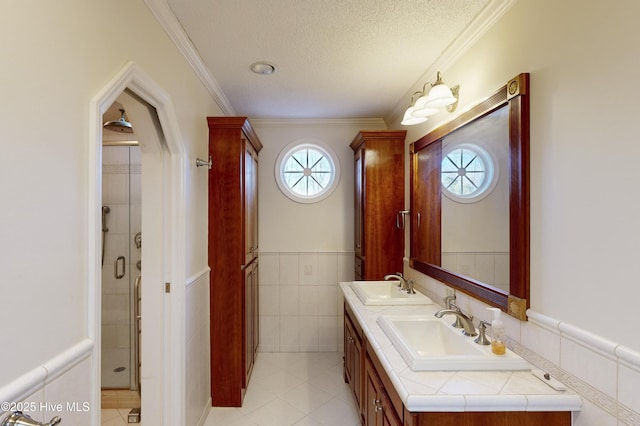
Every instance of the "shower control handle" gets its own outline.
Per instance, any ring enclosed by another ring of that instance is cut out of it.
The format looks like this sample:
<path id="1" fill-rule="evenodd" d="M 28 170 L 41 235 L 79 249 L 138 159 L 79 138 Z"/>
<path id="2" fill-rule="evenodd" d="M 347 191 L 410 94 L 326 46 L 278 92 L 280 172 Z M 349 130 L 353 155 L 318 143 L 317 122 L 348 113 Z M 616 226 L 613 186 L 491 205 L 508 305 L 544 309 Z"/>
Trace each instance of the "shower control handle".
<path id="1" fill-rule="evenodd" d="M 125 276 L 126 270 L 125 262 L 126 260 L 124 256 L 118 256 L 115 261 L 114 264 L 114 275 L 116 279 L 121 279 Z"/>

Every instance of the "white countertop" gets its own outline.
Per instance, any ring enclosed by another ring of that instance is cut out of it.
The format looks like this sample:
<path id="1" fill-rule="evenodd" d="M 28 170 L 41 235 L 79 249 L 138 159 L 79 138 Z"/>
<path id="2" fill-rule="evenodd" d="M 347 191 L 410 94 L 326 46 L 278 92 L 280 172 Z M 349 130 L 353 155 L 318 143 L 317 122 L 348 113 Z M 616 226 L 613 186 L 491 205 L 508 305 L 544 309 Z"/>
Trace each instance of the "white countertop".
<path id="1" fill-rule="evenodd" d="M 341 282 L 340 286 L 345 298 L 382 365 L 407 409 L 413 412 L 511 411 L 580 411 L 582 404 L 582 398 L 571 390 L 559 391 L 555 390 L 527 371 L 412 371 L 380 327 L 376 322 L 379 315 L 416 315 L 433 314 L 442 307 L 438 305 L 406 306 L 364 306 L 350 286 L 351 282 Z"/>

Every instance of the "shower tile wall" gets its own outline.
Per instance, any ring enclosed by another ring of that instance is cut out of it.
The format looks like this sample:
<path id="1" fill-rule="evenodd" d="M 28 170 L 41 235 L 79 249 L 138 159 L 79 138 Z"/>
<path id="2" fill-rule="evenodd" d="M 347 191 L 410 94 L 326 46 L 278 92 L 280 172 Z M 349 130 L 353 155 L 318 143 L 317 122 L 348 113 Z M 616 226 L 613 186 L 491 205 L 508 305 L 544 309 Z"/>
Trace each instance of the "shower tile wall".
<path id="1" fill-rule="evenodd" d="M 108 230 L 106 237 L 104 263 L 102 273 L 102 388 L 129 388 L 131 381 L 131 302 L 131 286 L 138 273 L 136 263 L 140 258 L 140 250 L 135 247 L 133 237 L 141 228 L 141 157 L 139 147 L 117 146 L 104 146 L 103 151 L 103 205 L 109 206 L 110 210 L 106 217 L 106 226 Z M 121 279 L 116 279 L 114 273 L 114 262 L 118 256 L 125 256 L 125 276 Z M 123 371 L 113 372 L 122 367 L 126 367 Z"/>
<path id="2" fill-rule="evenodd" d="M 264 352 L 308 352 L 339 351 L 343 350 L 343 299 L 338 287 L 339 281 L 350 281 L 354 279 L 354 254 L 342 252 L 260 252 L 260 279 L 259 283 L 260 311 L 260 350 Z"/>

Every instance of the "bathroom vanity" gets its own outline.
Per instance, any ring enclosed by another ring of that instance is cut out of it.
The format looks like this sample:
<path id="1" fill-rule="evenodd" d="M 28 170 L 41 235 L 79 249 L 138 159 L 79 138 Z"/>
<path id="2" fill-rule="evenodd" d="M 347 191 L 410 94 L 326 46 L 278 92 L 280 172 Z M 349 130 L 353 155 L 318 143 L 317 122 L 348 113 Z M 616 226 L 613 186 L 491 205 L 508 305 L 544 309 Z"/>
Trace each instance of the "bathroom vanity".
<path id="1" fill-rule="evenodd" d="M 344 298 L 344 335 L 345 355 L 344 376 L 351 389 L 363 424 L 368 426 L 387 425 L 421 426 L 434 425 L 496 425 L 500 426 L 549 424 L 554 426 L 571 425 L 571 412 L 580 410 L 582 403 L 581 398 L 570 390 L 557 391 L 541 381 L 528 370 L 476 371 L 413 371 L 379 325 L 379 316 L 432 315 L 440 309 L 440 305 L 364 305 L 351 287 L 351 283 L 340 283 Z"/>

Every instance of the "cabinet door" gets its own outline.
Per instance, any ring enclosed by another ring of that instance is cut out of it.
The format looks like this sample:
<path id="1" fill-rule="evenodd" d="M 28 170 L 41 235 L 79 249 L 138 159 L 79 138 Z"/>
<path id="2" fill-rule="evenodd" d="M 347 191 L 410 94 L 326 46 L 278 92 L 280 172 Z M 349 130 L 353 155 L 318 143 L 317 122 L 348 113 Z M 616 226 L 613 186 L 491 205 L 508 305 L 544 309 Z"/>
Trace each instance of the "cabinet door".
<path id="1" fill-rule="evenodd" d="M 355 174 L 354 179 L 355 183 L 354 194 L 354 248 L 356 257 L 361 257 L 364 253 L 363 242 L 364 244 L 363 233 L 364 228 L 363 217 L 363 181 L 364 177 L 363 162 L 363 158 L 364 148 L 360 148 L 355 152 L 354 161 L 354 170 Z"/>
<path id="2" fill-rule="evenodd" d="M 257 258 L 254 262 L 255 264 L 253 268 L 252 290 L 252 354 L 253 362 L 255 362 L 258 350 L 259 342 L 259 264 Z"/>
<path id="3" fill-rule="evenodd" d="M 249 264 L 254 259 L 257 254 L 258 244 L 258 186 L 257 181 L 258 155 L 254 148 L 245 140 L 244 142 L 245 146 L 243 166 L 244 166 L 243 181 L 243 190 L 245 247 L 245 264 Z"/>
<path id="4" fill-rule="evenodd" d="M 380 403 L 381 402 L 378 393 L 380 387 L 375 373 L 372 372 L 370 363 L 365 362 L 365 375 L 364 398 L 363 404 L 364 424 L 366 426 L 382 426 L 382 419 L 379 415 Z"/>
<path id="5" fill-rule="evenodd" d="M 391 402 L 382 382 L 377 373 L 374 366 L 367 357 L 365 361 L 365 392 L 363 404 L 364 404 L 364 414 L 365 426 L 402 426 L 402 423 Z"/>
<path id="6" fill-rule="evenodd" d="M 244 309 L 244 343 L 243 354 L 245 370 L 245 375 L 243 385 L 246 388 L 250 378 L 255 361 L 259 342 L 258 314 L 258 263 L 255 261 L 245 269 L 244 298 L 245 302 Z"/>
<path id="7" fill-rule="evenodd" d="M 245 369 L 245 375 L 243 383 L 243 387 L 246 388 L 252 371 L 254 358 L 253 355 L 253 339 L 254 293 L 254 266 L 253 264 L 245 269 L 245 273 L 244 294 L 245 298 L 244 309 L 244 347 L 243 354 Z"/>
<path id="8" fill-rule="evenodd" d="M 381 405 L 380 407 L 382 415 L 382 426 L 402 426 L 403 424 L 401 420 L 398 417 L 385 392 L 384 391 L 381 397 Z"/>
<path id="9" fill-rule="evenodd" d="M 348 383 L 350 387 L 356 403 L 359 412 L 361 411 L 362 377 L 362 360 L 363 350 L 362 343 L 351 322 L 348 316 L 345 315 L 345 341 L 344 345 L 345 349 L 345 379 Z"/>
<path id="10" fill-rule="evenodd" d="M 345 363 L 344 370 L 345 379 L 351 388 L 353 393 L 354 374 L 353 374 L 355 366 L 354 365 L 354 345 L 351 343 L 353 342 L 355 333 L 347 316 L 345 316 L 344 327 L 344 341 Z"/>
<path id="11" fill-rule="evenodd" d="M 363 369 L 362 360 L 363 351 L 362 342 L 354 331 L 354 339 L 352 343 L 353 349 L 353 390 L 355 397 L 356 403 L 358 408 L 358 412 L 362 411 L 361 410 L 362 402 L 362 367 Z"/>

